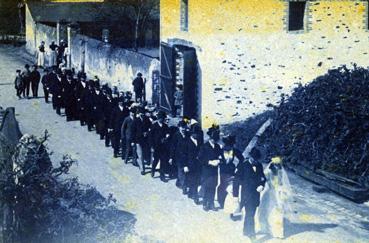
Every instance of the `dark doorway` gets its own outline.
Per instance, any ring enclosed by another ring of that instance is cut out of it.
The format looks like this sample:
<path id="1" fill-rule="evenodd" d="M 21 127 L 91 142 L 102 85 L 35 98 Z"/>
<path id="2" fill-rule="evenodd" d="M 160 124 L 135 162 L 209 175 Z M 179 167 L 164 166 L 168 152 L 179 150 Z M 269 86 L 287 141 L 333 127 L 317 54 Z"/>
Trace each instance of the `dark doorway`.
<path id="1" fill-rule="evenodd" d="M 171 113 L 173 116 L 191 118 L 200 121 L 201 113 L 201 84 L 198 71 L 198 63 L 195 49 L 194 48 L 182 45 L 178 45 L 170 46 L 162 42 L 161 49 L 161 80 L 160 107 Z"/>

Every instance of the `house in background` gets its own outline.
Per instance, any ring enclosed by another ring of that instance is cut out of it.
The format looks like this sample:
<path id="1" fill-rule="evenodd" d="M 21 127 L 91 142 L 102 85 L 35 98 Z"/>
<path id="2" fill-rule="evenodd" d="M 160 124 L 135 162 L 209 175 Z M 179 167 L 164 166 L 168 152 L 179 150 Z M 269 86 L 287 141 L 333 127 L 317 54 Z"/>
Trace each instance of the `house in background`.
<path id="1" fill-rule="evenodd" d="M 266 110 L 269 103 L 275 104 L 279 101 L 281 93 L 290 94 L 297 83 L 308 83 L 318 76 L 324 74 L 331 68 L 354 63 L 365 67 L 369 66 L 368 31 L 368 1 L 331 0 L 305 1 L 271 0 L 226 1 L 222 0 L 199 1 L 185 0 L 161 0 L 160 11 L 161 57 L 161 88 L 160 106 L 169 111 L 173 106 L 175 85 L 183 83 L 185 99 L 183 105 L 185 115 L 199 119 L 204 127 L 208 127 L 213 123 L 224 124 L 244 119 Z"/>
<path id="2" fill-rule="evenodd" d="M 28 2 L 26 6 L 26 48 L 31 53 L 36 53 L 41 41 L 45 41 L 47 48 L 53 40 L 57 43 L 64 39 L 68 44 L 69 67 L 85 71 L 89 76 L 98 75 L 101 80 L 123 90 L 132 90 L 131 83 L 137 72 L 142 72 L 147 81 L 146 96 L 150 101 L 152 93 L 152 80 L 156 79 L 159 68 L 159 5 L 150 5 L 150 14 L 143 15 L 144 11 L 136 12 L 133 5 L 125 5 L 121 3 L 88 2 L 62 1 Z M 139 25 L 136 29 L 137 16 L 139 16 Z"/>

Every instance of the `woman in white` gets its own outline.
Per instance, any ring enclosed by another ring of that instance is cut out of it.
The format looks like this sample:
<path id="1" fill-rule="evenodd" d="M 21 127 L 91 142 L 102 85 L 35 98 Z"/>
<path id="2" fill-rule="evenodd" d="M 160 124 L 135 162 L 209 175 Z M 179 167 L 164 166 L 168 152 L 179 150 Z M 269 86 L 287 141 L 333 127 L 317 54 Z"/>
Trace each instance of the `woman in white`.
<path id="1" fill-rule="evenodd" d="M 274 157 L 268 165 L 265 170 L 265 174 L 267 181 L 265 188 L 261 197 L 261 200 L 257 215 L 258 220 L 257 221 L 259 224 L 257 228 L 262 232 L 270 235 L 275 238 L 284 238 L 284 217 L 289 211 L 289 202 L 286 201 L 290 198 L 291 192 L 291 188 L 286 171 L 284 169 L 281 162 L 282 162 L 280 157 Z"/>
<path id="2" fill-rule="evenodd" d="M 42 68 L 45 66 L 45 43 L 46 42 L 42 41 L 40 46 L 39 47 L 38 52 L 37 65 Z"/>

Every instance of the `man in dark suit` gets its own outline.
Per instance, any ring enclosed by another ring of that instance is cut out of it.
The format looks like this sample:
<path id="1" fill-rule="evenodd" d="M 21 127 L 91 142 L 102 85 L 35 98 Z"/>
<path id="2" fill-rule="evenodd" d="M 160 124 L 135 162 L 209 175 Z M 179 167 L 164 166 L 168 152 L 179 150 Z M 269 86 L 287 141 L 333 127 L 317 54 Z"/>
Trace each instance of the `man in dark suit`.
<path id="1" fill-rule="evenodd" d="M 153 157 L 154 157 L 152 165 L 151 176 L 154 177 L 155 171 L 157 166 L 160 160 L 160 179 L 164 182 L 168 182 L 165 178 L 165 173 L 169 167 L 168 164 L 169 156 L 167 156 L 168 152 L 168 142 L 170 135 L 170 133 L 168 125 L 164 123 L 166 116 L 165 112 L 159 111 L 157 115 L 157 122 L 152 125 L 151 134 L 151 145 L 153 149 Z"/>
<path id="2" fill-rule="evenodd" d="M 234 178 L 236 166 L 238 163 L 243 162 L 244 158 L 242 155 L 242 152 L 235 147 L 236 142 L 236 138 L 233 134 L 223 138 L 224 147 L 223 148 L 223 152 L 225 159 L 224 163 L 220 163 L 220 183 L 217 189 L 217 198 L 219 205 L 220 203 L 220 208 L 224 209 L 224 204 L 227 193 L 226 188 L 232 184 Z"/>
<path id="3" fill-rule="evenodd" d="M 208 131 L 207 133 L 210 137 L 209 141 L 204 144 L 201 148 L 199 154 L 199 160 L 202 164 L 202 187 L 204 191 L 203 203 L 203 207 L 205 211 L 211 210 L 216 211 L 214 204 L 214 199 L 215 195 L 216 187 L 218 183 L 218 167 L 221 162 L 224 161 L 223 153 L 221 148 L 218 142 L 220 138 L 220 131 L 218 126 L 213 125 Z"/>
<path id="4" fill-rule="evenodd" d="M 199 201 L 198 188 L 201 182 L 201 164 L 199 160 L 198 161 L 198 156 L 200 149 L 202 145 L 201 141 L 203 141 L 199 137 L 199 128 L 194 126 L 192 130 L 191 128 L 190 134 L 189 143 L 187 147 L 188 151 L 188 170 L 189 170 L 187 175 L 188 179 L 187 182 L 189 188 L 189 192 L 188 194 L 189 198 L 193 199 L 196 204 L 199 204 Z"/>
<path id="5" fill-rule="evenodd" d="M 93 118 L 96 129 L 96 133 L 100 135 L 100 139 L 103 140 L 105 137 L 105 132 L 104 134 L 105 128 L 105 122 L 104 111 L 105 97 L 99 85 L 95 83 L 95 92 L 93 96 Z"/>
<path id="6" fill-rule="evenodd" d="M 264 188 L 266 178 L 263 171 L 263 167 L 258 161 L 261 157 L 260 151 L 255 148 L 250 152 L 250 156 L 243 162 L 238 164 L 233 185 L 233 196 L 238 198 L 239 194 L 239 186 L 241 186 L 241 195 L 240 208 L 245 207 L 246 214 L 244 220 L 244 224 L 243 231 L 244 235 L 251 238 L 255 238 L 255 223 L 254 218 L 256 210 L 260 203 L 260 193 Z"/>
<path id="7" fill-rule="evenodd" d="M 135 118 L 135 109 L 131 108 L 129 111 L 129 116 L 125 118 L 121 130 L 122 143 L 124 143 L 122 147 L 124 147 L 125 151 L 124 149 L 122 153 L 122 158 L 127 165 L 130 154 L 131 155 L 136 156 L 133 154 L 134 138 L 133 129 L 133 125 Z M 136 165 L 136 161 L 132 161 L 134 162 L 132 163 Z"/>
<path id="8" fill-rule="evenodd" d="M 135 96 L 135 101 L 137 102 L 141 102 L 142 100 L 143 93 L 144 89 L 144 82 L 141 73 L 138 73 L 136 78 L 133 80 L 132 84 L 134 88 Z"/>
<path id="9" fill-rule="evenodd" d="M 121 131 L 122 125 L 125 119 L 128 115 L 129 113 L 128 109 L 124 106 L 123 101 L 118 101 L 118 106 L 113 109 L 112 113 L 110 118 L 109 131 L 112 135 L 112 145 L 114 152 L 114 157 L 117 158 L 120 149 L 121 141 Z"/>
<path id="10" fill-rule="evenodd" d="M 178 131 L 176 132 L 171 140 L 171 144 L 170 157 L 169 163 L 172 165 L 173 161 L 177 168 L 177 177 L 176 186 L 183 190 L 183 194 L 187 194 L 187 185 L 185 184 L 186 180 L 186 175 L 188 172 L 188 149 L 189 139 L 186 133 L 187 125 L 183 120 L 178 123 Z"/>
<path id="11" fill-rule="evenodd" d="M 37 65 L 33 65 L 32 70 L 30 74 L 30 80 L 31 84 L 32 92 L 33 97 L 36 98 L 38 97 L 38 90 L 41 77 L 40 73 L 37 69 Z"/>
<path id="12" fill-rule="evenodd" d="M 43 86 L 43 90 L 44 94 L 45 103 L 49 103 L 49 99 L 50 87 L 51 86 L 50 81 L 50 70 L 49 68 L 45 68 L 44 71 L 44 75 L 42 77 L 41 82 Z"/>
<path id="13" fill-rule="evenodd" d="M 75 114 L 76 102 L 74 94 L 75 90 L 76 82 L 73 78 L 72 75 L 68 74 L 67 76 L 66 74 L 66 80 L 63 84 L 63 100 L 65 109 L 66 119 L 67 122 L 71 121 L 75 119 Z"/>
<path id="14" fill-rule="evenodd" d="M 79 80 L 76 85 L 75 92 L 76 103 L 77 117 L 80 121 L 81 126 L 83 126 L 85 125 L 87 121 L 86 114 L 86 106 L 84 100 L 84 98 L 87 94 L 88 96 L 88 88 L 86 82 L 86 77 L 84 74 L 80 74 L 78 80 L 79 78 Z"/>
<path id="15" fill-rule="evenodd" d="M 52 76 L 52 81 L 51 79 L 52 85 L 52 89 L 51 87 L 52 93 L 52 98 L 53 106 L 55 109 L 57 114 L 60 115 L 61 115 L 61 109 L 63 105 L 62 103 L 63 103 L 62 97 L 63 87 L 62 82 L 63 84 L 63 77 L 61 73 L 59 72 L 58 72 L 56 77 L 54 76 Z M 55 77 L 55 81 L 54 79 Z"/>
<path id="16" fill-rule="evenodd" d="M 137 157 L 135 155 L 134 159 L 137 160 L 138 158 L 138 164 L 141 171 L 141 174 L 144 175 L 145 173 L 145 161 L 149 161 L 151 159 L 150 152 L 148 137 L 149 131 L 150 133 L 151 123 L 149 119 L 145 114 L 145 110 L 142 106 L 137 109 L 138 114 L 138 118 L 134 119 L 132 130 L 133 138 L 133 142 L 136 149 L 135 150 Z"/>
<path id="17" fill-rule="evenodd" d="M 31 84 L 30 73 L 31 75 L 30 67 L 27 63 L 24 67 L 25 69 L 22 73 L 21 75 L 23 80 L 24 85 L 23 86 L 23 96 L 25 99 L 25 97 L 29 98 L 30 84 Z"/>
<path id="18" fill-rule="evenodd" d="M 89 80 L 88 85 L 88 92 L 86 92 L 83 98 L 84 98 L 85 112 L 87 125 L 88 131 L 92 131 L 94 124 L 95 119 L 94 118 L 94 97 L 95 95 L 94 84 L 92 80 Z"/>

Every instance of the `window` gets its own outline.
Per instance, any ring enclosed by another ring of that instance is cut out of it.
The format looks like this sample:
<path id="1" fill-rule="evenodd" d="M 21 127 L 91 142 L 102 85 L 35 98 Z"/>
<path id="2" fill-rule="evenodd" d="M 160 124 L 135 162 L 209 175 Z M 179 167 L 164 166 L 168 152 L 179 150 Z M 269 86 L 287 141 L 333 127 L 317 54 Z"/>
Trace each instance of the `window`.
<path id="1" fill-rule="evenodd" d="M 181 0 L 180 11 L 180 30 L 183 31 L 188 31 L 188 0 Z"/>
<path id="2" fill-rule="evenodd" d="M 304 30 L 304 17 L 305 13 L 306 1 L 297 1 L 295 2 L 289 2 L 289 7 L 288 26 L 288 30 L 291 31 L 295 31 Z"/>

